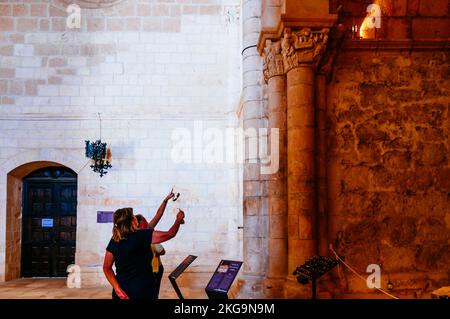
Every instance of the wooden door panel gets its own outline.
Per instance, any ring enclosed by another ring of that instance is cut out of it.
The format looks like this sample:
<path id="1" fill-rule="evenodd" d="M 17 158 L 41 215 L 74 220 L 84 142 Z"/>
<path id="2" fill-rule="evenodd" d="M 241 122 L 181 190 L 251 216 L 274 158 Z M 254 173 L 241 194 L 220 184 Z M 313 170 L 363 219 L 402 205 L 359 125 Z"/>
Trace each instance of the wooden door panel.
<path id="1" fill-rule="evenodd" d="M 45 277 L 66 276 L 67 266 L 75 262 L 77 189 L 76 176 L 73 172 L 63 172 L 62 178 L 49 178 L 50 174 L 38 172 L 32 176 L 24 179 L 24 195 L 22 245 L 22 277 L 28 277 L 41 276 Z M 42 219 L 47 219 L 45 224 Z"/>

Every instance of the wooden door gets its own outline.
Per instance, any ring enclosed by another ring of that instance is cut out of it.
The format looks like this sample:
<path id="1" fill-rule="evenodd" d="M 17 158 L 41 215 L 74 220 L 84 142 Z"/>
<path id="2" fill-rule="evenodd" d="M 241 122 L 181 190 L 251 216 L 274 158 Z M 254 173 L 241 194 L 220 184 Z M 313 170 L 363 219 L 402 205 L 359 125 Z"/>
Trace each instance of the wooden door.
<path id="1" fill-rule="evenodd" d="M 67 266 L 75 262 L 76 236 L 77 181 L 75 173 L 67 169 L 59 168 L 47 168 L 33 173 L 24 179 L 23 196 L 23 211 L 22 220 L 23 224 L 22 239 L 22 277 L 65 277 Z"/>

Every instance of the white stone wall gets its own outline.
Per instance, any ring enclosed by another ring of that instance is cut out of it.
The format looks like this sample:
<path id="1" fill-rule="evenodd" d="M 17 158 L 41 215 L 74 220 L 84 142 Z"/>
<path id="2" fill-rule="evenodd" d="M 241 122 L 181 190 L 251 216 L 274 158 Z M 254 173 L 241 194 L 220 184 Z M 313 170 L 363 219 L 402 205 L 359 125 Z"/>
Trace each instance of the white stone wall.
<path id="1" fill-rule="evenodd" d="M 189 253 L 200 256 L 190 269 L 211 272 L 222 257 L 241 258 L 238 225 L 241 218 L 241 187 L 239 183 L 239 166 L 235 164 L 175 163 L 171 157 L 173 130 L 181 128 L 191 129 L 200 121 L 206 127 L 215 127 L 222 131 L 237 124 L 235 111 L 238 107 L 241 87 L 239 17 L 235 13 L 239 0 L 221 0 L 124 1 L 114 7 L 95 9 L 81 9 L 81 29 L 68 29 L 65 24 L 66 15 L 63 1 L 26 1 L 0 2 L 0 280 L 4 279 L 5 242 L 6 174 L 17 166 L 33 161 L 53 161 L 67 166 L 78 172 L 78 210 L 76 263 L 82 266 L 85 286 L 104 282 L 100 267 L 112 224 L 96 224 L 96 212 L 130 206 L 150 218 L 173 184 L 182 189 L 185 195 L 176 205 L 170 205 L 161 223 L 161 229 L 168 229 L 175 216 L 171 209 L 180 205 L 186 210 L 186 222 L 176 239 L 165 245 L 168 254 L 163 261 L 169 270 Z M 84 139 L 96 140 L 99 136 L 98 112 L 102 118 L 102 139 L 111 146 L 113 169 L 102 179 L 90 170 L 84 157 Z"/>

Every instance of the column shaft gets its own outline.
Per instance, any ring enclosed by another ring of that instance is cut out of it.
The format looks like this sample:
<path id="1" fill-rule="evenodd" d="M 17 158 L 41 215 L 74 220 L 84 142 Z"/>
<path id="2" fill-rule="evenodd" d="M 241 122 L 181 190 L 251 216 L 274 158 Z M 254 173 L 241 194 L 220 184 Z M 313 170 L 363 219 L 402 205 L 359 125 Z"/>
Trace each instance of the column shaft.
<path id="1" fill-rule="evenodd" d="M 311 64 L 302 64 L 290 70 L 287 75 L 287 99 L 288 103 L 287 112 L 288 142 L 288 250 L 288 271 L 290 275 L 298 265 L 302 264 L 316 253 L 317 244 L 315 230 L 315 203 L 316 199 L 315 192 L 314 142 L 315 138 L 314 89 L 314 72 Z"/>
<path id="2" fill-rule="evenodd" d="M 269 114 L 268 118 L 269 124 L 269 129 L 279 129 L 279 140 L 274 140 L 271 134 L 270 143 L 278 143 L 279 155 L 279 168 L 277 172 L 269 176 L 268 186 L 269 204 L 269 264 L 267 278 L 272 281 L 272 289 L 277 291 L 272 291 L 271 296 L 281 296 L 282 285 L 287 274 L 287 182 L 286 178 L 287 172 L 287 149 L 286 96 L 286 77 L 283 75 L 278 75 L 271 77 L 268 81 L 268 102 Z"/>

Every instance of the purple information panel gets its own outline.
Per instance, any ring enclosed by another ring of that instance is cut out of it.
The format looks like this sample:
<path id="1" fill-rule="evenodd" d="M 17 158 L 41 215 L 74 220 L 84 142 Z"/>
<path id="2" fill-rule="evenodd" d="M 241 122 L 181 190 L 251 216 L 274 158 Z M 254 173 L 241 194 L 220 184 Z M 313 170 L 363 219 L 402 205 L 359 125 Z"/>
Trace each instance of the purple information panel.
<path id="1" fill-rule="evenodd" d="M 109 211 L 97 211 L 97 223 L 113 223 L 113 213 L 115 212 Z"/>
<path id="2" fill-rule="evenodd" d="M 236 277 L 241 267 L 243 262 L 239 261 L 225 260 L 221 260 L 221 261 L 215 272 L 207 285 L 206 290 L 212 291 L 223 292 L 227 293 Z"/>

